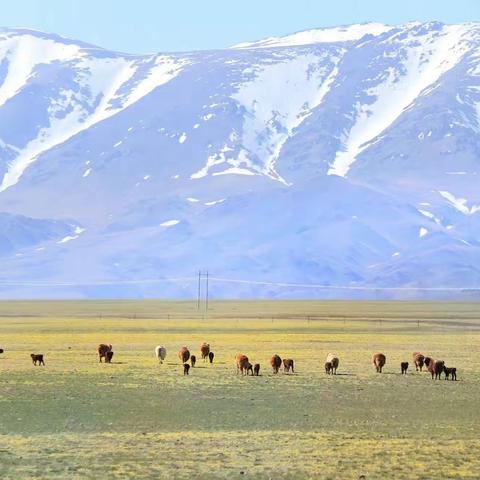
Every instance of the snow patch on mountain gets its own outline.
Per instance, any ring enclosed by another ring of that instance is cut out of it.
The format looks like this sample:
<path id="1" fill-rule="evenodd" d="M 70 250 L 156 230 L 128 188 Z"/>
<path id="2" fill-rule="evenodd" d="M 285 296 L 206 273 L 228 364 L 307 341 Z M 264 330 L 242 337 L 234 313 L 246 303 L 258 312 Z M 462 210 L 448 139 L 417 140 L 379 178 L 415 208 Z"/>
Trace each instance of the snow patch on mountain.
<path id="1" fill-rule="evenodd" d="M 426 34 L 410 31 L 395 34 L 385 42 L 399 42 L 399 61 L 396 67 L 389 66 L 385 71 L 379 73 L 380 81 L 366 90 L 369 102 L 357 102 L 354 112 L 355 122 L 348 132 L 344 133 L 342 150 L 338 152 L 327 174 L 345 177 L 359 154 L 397 119 L 421 94 L 425 94 L 428 87 L 432 88 L 441 76 L 457 64 L 469 47 L 468 27 L 461 25 L 449 25 L 443 27 L 441 31 L 433 31 Z"/>
<path id="2" fill-rule="evenodd" d="M 447 191 L 439 191 L 438 193 L 444 198 L 456 209 L 462 213 L 466 215 L 472 215 L 480 211 L 480 205 L 472 205 L 470 208 L 467 204 L 468 200 L 464 198 L 457 197 L 451 193 Z"/>
<path id="3" fill-rule="evenodd" d="M 31 35 L 16 35 L 11 33 L 4 34 L 3 32 L 0 37 L 0 58 L 6 59 L 8 63 L 8 70 L 6 75 L 0 88 L 0 106 L 4 105 L 7 101 L 19 92 L 27 83 L 34 73 L 35 69 L 38 65 L 47 64 L 58 61 L 72 60 L 78 57 L 81 51 L 80 47 L 74 44 L 62 44 L 49 39 L 41 38 Z"/>
<path id="4" fill-rule="evenodd" d="M 159 225 L 162 227 L 166 227 L 166 228 L 175 226 L 176 225 L 180 223 L 180 220 L 170 220 L 163 222 Z"/>
<path id="5" fill-rule="evenodd" d="M 288 182 L 276 172 L 275 165 L 284 144 L 294 131 L 311 113 L 313 109 L 318 108 L 338 74 L 337 64 L 341 58 L 322 55 L 307 54 L 283 57 L 282 61 L 257 66 L 252 72 L 253 78 L 239 86 L 233 97 L 245 111 L 242 133 L 239 141 L 244 149 L 242 153 L 248 158 L 253 169 L 285 184 Z M 234 167 L 242 167 L 238 164 Z"/>
<path id="6" fill-rule="evenodd" d="M 419 237 L 421 238 L 428 234 L 429 233 L 428 229 L 427 229 L 423 227 L 421 227 L 419 231 Z"/>
<path id="7" fill-rule="evenodd" d="M 247 42 L 238 44 L 232 47 L 235 49 L 249 49 L 279 47 L 286 47 L 325 43 L 349 42 L 359 40 L 367 35 L 378 36 L 393 29 L 394 27 L 379 23 L 366 23 L 353 25 L 320 29 L 315 29 L 298 32 L 294 34 L 280 37 L 272 37 L 256 42 Z"/>
<path id="8" fill-rule="evenodd" d="M 15 73 L 8 74 L 0 89 L 0 106 L 26 84 L 34 69 L 39 65 L 56 61 L 71 61 L 75 66 L 76 82 L 80 88 L 76 90 L 63 90 L 60 94 L 60 100 L 53 99 L 48 109 L 49 121 L 47 126 L 42 127 L 36 137 L 23 146 L 18 146 L 18 154 L 9 164 L 0 186 L 0 192 L 16 184 L 26 169 L 43 153 L 65 142 L 73 136 L 118 113 L 147 95 L 154 89 L 168 82 L 180 73 L 188 61 L 162 55 L 148 61 L 153 64 L 145 75 L 144 70 L 146 60 L 117 57 L 88 57 L 79 47 L 61 44 L 27 35 L 26 37 L 14 37 L 13 42 L 0 36 L 0 59 L 2 52 L 9 63 L 7 71 Z M 116 147 L 123 142 L 118 141 Z"/>

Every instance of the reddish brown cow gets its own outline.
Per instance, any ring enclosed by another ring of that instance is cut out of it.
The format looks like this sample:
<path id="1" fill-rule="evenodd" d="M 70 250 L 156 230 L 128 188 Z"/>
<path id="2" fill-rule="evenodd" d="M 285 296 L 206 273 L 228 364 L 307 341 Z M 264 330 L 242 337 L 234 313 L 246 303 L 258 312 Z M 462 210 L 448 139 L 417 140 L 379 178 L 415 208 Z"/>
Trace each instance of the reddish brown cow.
<path id="1" fill-rule="evenodd" d="M 204 342 L 201 346 L 200 348 L 201 354 L 201 356 L 205 363 L 209 355 L 210 351 L 210 345 Z"/>
<path id="2" fill-rule="evenodd" d="M 418 352 L 414 352 L 412 356 L 413 356 L 413 361 L 415 365 L 416 371 L 420 370 L 421 372 L 425 362 L 425 356 L 422 354 Z"/>
<path id="3" fill-rule="evenodd" d="M 105 362 L 107 363 L 111 363 L 112 361 L 112 360 L 114 353 L 113 351 L 110 351 L 106 353 Z"/>
<path id="4" fill-rule="evenodd" d="M 433 358 L 429 357 L 425 357 L 425 365 L 427 369 L 427 371 L 431 374 L 432 378 L 433 380 L 434 378 L 434 364 L 435 362 Z"/>
<path id="5" fill-rule="evenodd" d="M 291 372 L 289 371 L 291 370 L 293 374 L 294 372 L 294 363 L 293 359 L 283 359 L 284 372 L 287 373 Z"/>
<path id="6" fill-rule="evenodd" d="M 271 357 L 270 363 L 272 367 L 274 375 L 275 374 L 277 374 L 282 364 L 282 360 L 281 357 L 276 354 Z"/>
<path id="7" fill-rule="evenodd" d="M 181 348 L 178 353 L 178 356 L 181 362 L 184 363 L 188 361 L 190 357 L 190 353 L 187 347 L 185 347 L 185 346 Z"/>
<path id="8" fill-rule="evenodd" d="M 184 363 L 183 365 L 184 369 L 184 375 L 189 375 L 189 373 L 190 365 L 188 363 Z"/>
<path id="9" fill-rule="evenodd" d="M 249 362 L 248 361 L 247 368 L 247 372 L 246 372 L 248 376 L 249 371 L 250 372 L 252 377 L 254 374 L 253 369 L 253 365 Z"/>
<path id="10" fill-rule="evenodd" d="M 108 352 L 112 351 L 112 345 L 102 344 L 100 344 L 97 349 L 99 357 L 99 361 L 100 363 L 102 362 L 102 358 L 104 358 L 106 362 Z"/>
<path id="11" fill-rule="evenodd" d="M 383 366 L 386 364 L 386 356 L 382 353 L 377 353 L 373 355 L 373 363 L 376 369 L 377 373 L 382 373 Z"/>
<path id="12" fill-rule="evenodd" d="M 248 374 L 248 370 L 249 360 L 247 356 L 239 353 L 236 356 L 236 361 L 237 375 L 239 372 L 243 375 Z"/>

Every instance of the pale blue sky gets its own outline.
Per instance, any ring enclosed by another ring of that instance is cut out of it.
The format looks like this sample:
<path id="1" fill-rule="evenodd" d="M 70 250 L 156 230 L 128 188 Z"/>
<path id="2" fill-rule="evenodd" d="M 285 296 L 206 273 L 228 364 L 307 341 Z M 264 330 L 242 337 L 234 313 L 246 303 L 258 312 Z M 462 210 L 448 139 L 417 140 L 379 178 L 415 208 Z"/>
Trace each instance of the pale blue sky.
<path id="1" fill-rule="evenodd" d="M 480 0 L 235 0 L 64 0 L 4 0 L 0 10 L 0 26 L 22 26 L 53 32 L 111 49 L 134 53 L 221 48 L 240 42 L 259 39 L 273 35 L 281 35 L 310 28 L 373 21 L 388 23 L 401 23 L 412 20 L 430 21 L 435 20 L 452 23 L 480 20 Z"/>

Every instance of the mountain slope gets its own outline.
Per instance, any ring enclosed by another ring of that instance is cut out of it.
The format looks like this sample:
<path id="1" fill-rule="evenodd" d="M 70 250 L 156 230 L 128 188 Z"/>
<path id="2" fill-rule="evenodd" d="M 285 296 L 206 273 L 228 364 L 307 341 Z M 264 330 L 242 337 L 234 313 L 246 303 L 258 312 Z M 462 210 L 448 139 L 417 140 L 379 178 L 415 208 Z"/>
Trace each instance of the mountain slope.
<path id="1" fill-rule="evenodd" d="M 402 26 L 369 24 L 310 31 L 215 51 L 133 57 L 39 32 L 3 29 L 0 35 L 0 212 L 56 221 L 71 227 L 69 242 L 46 235 L 39 246 L 19 245 L 2 253 L 1 296 L 194 296 L 196 285 L 195 272 L 208 267 L 213 276 L 212 293 L 217 296 L 267 296 L 282 297 L 379 295 L 371 288 L 384 287 L 383 296 L 476 295 L 456 288 L 480 286 L 480 192 L 478 188 L 480 113 L 480 25 L 407 24 Z M 336 289 L 274 286 L 269 282 L 341 286 Z M 236 278 L 264 283 L 233 283 Z M 435 291 L 441 287 L 454 288 L 450 293 Z"/>

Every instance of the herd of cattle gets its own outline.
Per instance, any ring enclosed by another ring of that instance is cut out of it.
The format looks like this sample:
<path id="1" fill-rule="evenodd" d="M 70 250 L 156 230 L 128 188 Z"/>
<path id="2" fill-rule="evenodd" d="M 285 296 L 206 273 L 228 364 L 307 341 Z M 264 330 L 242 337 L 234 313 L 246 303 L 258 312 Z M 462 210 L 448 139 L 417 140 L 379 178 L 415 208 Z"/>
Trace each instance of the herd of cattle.
<path id="1" fill-rule="evenodd" d="M 432 379 L 440 379 L 443 373 L 446 379 L 457 380 L 457 369 L 454 367 L 446 367 L 444 360 L 436 360 L 419 352 L 413 352 L 413 361 L 416 371 L 421 371 L 425 367 L 427 371 L 431 374 Z M 247 375 L 249 374 L 258 376 L 260 373 L 260 363 L 251 364 L 247 356 L 238 352 L 235 358 L 237 374 Z M 277 374 L 282 366 L 285 373 L 294 373 L 294 360 L 290 358 L 281 359 L 280 355 L 274 354 L 269 361 L 274 374 Z M 183 365 L 183 374 L 188 376 L 190 367 L 195 367 L 196 361 L 196 356 L 190 354 L 188 347 L 182 347 L 178 353 L 178 357 Z M 97 349 L 99 357 L 99 362 L 111 363 L 114 354 L 112 344 L 100 344 Z M 325 373 L 336 375 L 340 362 L 338 356 L 330 352 L 327 356 L 325 364 Z M 204 362 L 208 361 L 213 364 L 215 355 L 210 349 L 210 344 L 203 342 L 200 347 L 201 358 Z M 375 353 L 372 360 L 377 372 L 381 374 L 386 362 L 386 356 L 382 353 Z M 161 364 L 166 359 L 167 351 L 165 347 L 161 346 L 155 347 L 155 355 Z M 45 366 L 44 355 L 32 353 L 31 358 L 34 365 Z M 409 366 L 409 362 L 401 362 L 400 366 L 401 374 L 407 374 Z M 4 353 L 4 350 L 0 348 L 0 354 Z"/>

